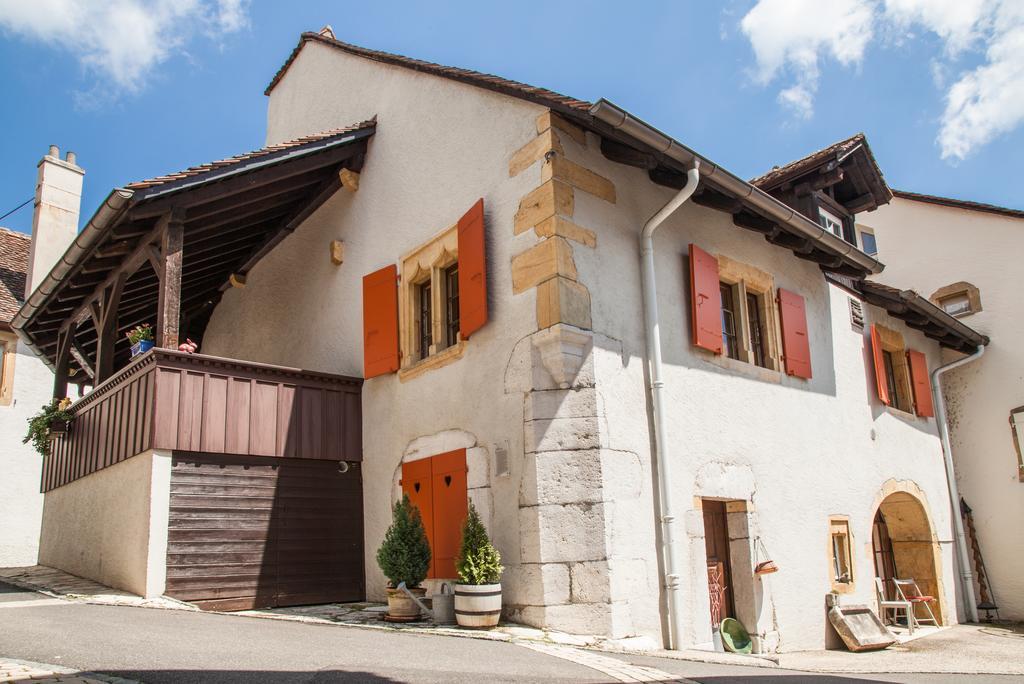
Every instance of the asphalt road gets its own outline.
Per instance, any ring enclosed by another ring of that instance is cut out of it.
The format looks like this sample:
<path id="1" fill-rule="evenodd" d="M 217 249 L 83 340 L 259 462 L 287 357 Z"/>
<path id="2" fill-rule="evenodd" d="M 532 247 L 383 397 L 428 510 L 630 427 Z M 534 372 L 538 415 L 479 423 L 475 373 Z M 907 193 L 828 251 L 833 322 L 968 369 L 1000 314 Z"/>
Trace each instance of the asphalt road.
<path id="1" fill-rule="evenodd" d="M 0 657 L 45 663 L 158 684 L 164 682 L 213 682 L 219 684 L 249 682 L 316 683 L 332 682 L 609 682 L 612 678 L 588 667 L 508 643 L 432 635 L 424 635 L 290 622 L 206 613 L 68 603 L 0 584 Z M 712 665 L 644 656 L 617 656 L 623 660 L 710 684 L 734 684 L 771 679 L 773 684 L 805 684 L 809 682 L 948 682 L 949 676 L 912 675 L 837 677 L 768 669 Z M 976 677 L 971 682 L 983 683 L 1012 681 L 1004 677 Z"/>

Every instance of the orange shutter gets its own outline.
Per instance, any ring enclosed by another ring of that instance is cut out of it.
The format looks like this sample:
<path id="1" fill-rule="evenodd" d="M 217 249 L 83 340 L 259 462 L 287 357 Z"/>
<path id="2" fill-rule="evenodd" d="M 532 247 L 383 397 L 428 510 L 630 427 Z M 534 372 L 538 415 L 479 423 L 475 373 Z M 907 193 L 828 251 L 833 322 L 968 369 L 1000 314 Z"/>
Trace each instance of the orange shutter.
<path id="1" fill-rule="evenodd" d="M 871 330 L 871 345 L 878 397 L 882 403 L 888 406 L 892 404 L 892 399 L 889 394 L 884 361 L 881 337 L 876 325 L 872 323 Z"/>
<path id="2" fill-rule="evenodd" d="M 433 558 L 432 577 L 444 579 L 457 578 L 455 562 L 460 550 L 462 527 L 468 511 L 466 449 L 461 449 L 431 458 L 434 526 Z"/>
<path id="3" fill-rule="evenodd" d="M 430 569 L 427 576 L 434 577 L 435 557 L 433 550 L 435 546 L 434 539 L 434 518 L 431 467 L 431 459 L 422 459 L 402 464 L 402 478 L 401 482 L 403 493 L 409 496 L 411 502 L 419 509 L 423 524 L 432 553 Z"/>
<path id="4" fill-rule="evenodd" d="M 707 349 L 717 354 L 721 354 L 723 350 L 721 298 L 717 259 L 693 244 L 689 245 L 691 300 L 691 326 L 694 345 Z"/>
<path id="5" fill-rule="evenodd" d="M 462 339 L 467 339 L 487 322 L 488 318 L 485 248 L 484 206 L 482 197 L 458 222 L 459 311 L 460 334 Z"/>
<path id="6" fill-rule="evenodd" d="M 907 350 L 907 356 L 913 391 L 916 415 L 924 417 L 934 417 L 930 383 L 926 359 L 923 353 L 915 350 Z"/>
<path id="7" fill-rule="evenodd" d="M 812 377 L 808 332 L 804 298 L 796 293 L 780 288 L 778 292 L 778 299 L 782 332 L 783 354 L 787 374 L 807 379 Z"/>
<path id="8" fill-rule="evenodd" d="M 398 328 L 397 269 L 396 265 L 391 265 L 363 277 L 363 312 L 364 378 L 370 378 L 397 371 L 399 367 Z"/>

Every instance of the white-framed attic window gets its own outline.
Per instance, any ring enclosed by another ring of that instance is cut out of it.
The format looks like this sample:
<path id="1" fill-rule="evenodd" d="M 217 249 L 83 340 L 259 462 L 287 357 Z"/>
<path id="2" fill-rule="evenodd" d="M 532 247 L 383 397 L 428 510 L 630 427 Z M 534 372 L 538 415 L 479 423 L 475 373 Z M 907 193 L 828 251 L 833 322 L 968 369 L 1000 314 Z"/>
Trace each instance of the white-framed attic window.
<path id="1" fill-rule="evenodd" d="M 824 228 L 838 237 L 843 239 L 843 221 L 838 216 L 823 208 L 819 207 L 819 222 Z"/>

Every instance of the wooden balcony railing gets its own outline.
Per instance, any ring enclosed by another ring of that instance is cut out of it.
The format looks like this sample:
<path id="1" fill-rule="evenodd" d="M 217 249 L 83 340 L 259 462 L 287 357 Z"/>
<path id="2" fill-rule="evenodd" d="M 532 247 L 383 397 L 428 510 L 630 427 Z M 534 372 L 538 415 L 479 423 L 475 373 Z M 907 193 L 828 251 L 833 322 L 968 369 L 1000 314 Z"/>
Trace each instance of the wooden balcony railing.
<path id="1" fill-rule="evenodd" d="M 69 433 L 53 440 L 43 468 L 41 491 L 48 491 L 151 449 L 185 452 L 354 461 L 361 461 L 361 379 L 196 354 L 192 355 L 164 349 L 154 349 L 138 357 L 72 406 L 74 417 Z"/>

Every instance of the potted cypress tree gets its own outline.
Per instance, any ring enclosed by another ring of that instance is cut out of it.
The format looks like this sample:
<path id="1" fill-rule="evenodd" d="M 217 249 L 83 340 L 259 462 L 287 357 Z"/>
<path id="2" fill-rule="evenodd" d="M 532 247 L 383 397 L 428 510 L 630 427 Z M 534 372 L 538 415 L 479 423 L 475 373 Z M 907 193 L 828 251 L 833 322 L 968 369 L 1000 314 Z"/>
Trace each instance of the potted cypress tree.
<path id="1" fill-rule="evenodd" d="M 397 621 L 411 621 L 420 618 L 420 608 L 410 597 L 397 587 L 403 582 L 410 591 L 418 597 L 425 596 L 425 589 L 419 586 L 428 574 L 431 557 L 431 551 L 418 509 L 404 493 L 402 499 L 393 505 L 393 520 L 376 555 L 378 565 L 389 582 L 387 590 L 388 618 Z"/>
<path id="2" fill-rule="evenodd" d="M 474 628 L 489 628 L 497 626 L 501 611 L 501 589 L 500 580 L 503 569 L 499 552 L 494 547 L 474 506 L 470 502 L 467 517 L 463 525 L 461 546 L 456 568 L 461 582 L 455 585 L 455 613 L 459 626 Z"/>

